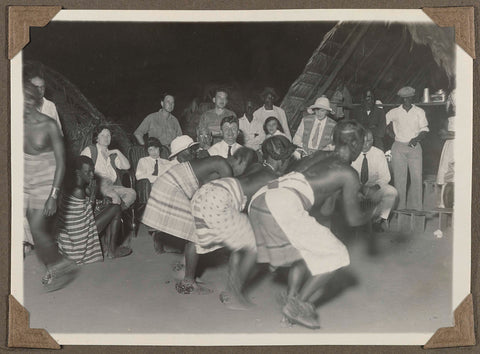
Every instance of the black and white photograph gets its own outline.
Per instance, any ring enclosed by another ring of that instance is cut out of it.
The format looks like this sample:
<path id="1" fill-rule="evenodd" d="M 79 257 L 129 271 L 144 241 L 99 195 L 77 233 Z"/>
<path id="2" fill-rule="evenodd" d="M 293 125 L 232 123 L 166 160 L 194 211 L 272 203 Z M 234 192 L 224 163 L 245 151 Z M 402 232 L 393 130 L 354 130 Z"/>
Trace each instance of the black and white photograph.
<path id="1" fill-rule="evenodd" d="M 437 329 L 454 325 L 453 312 L 470 292 L 470 228 L 472 157 L 472 59 L 456 45 L 454 27 L 439 27 L 420 10 L 147 11 L 62 11 L 44 27 L 31 27 L 29 44 L 12 60 L 12 196 L 12 240 L 12 293 L 30 313 L 30 328 L 44 328 L 60 344 L 235 345 L 304 344 L 425 344 Z"/>

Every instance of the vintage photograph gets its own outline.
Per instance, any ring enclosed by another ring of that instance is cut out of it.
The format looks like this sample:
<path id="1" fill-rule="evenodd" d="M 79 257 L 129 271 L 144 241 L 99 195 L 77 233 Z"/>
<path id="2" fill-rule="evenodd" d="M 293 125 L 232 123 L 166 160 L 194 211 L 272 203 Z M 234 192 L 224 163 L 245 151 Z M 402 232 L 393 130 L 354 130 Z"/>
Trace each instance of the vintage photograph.
<path id="1" fill-rule="evenodd" d="M 16 62 L 12 82 L 22 94 L 15 102 L 24 119 L 17 132 L 23 141 L 23 158 L 12 159 L 12 168 L 23 168 L 23 179 L 11 179 L 24 196 L 13 202 L 24 215 L 13 220 L 15 248 L 23 245 L 23 256 L 15 253 L 22 305 L 30 312 L 30 328 L 44 328 L 63 345 L 88 343 L 88 335 L 104 335 L 97 341 L 107 344 L 109 335 L 123 334 L 126 344 L 134 334 L 150 335 L 149 344 L 169 344 L 168 335 L 209 335 L 206 343 L 215 344 L 215 335 L 244 335 L 240 343 L 270 344 L 269 335 L 277 335 L 278 343 L 294 343 L 296 334 L 309 334 L 311 344 L 328 342 L 328 335 L 355 333 L 361 336 L 389 334 L 421 334 L 401 343 L 425 342 L 438 328 L 453 326 L 454 285 L 470 281 L 470 274 L 454 272 L 456 260 L 469 258 L 470 234 L 459 236 L 456 224 L 469 225 L 470 212 L 459 217 L 458 204 L 470 211 L 470 199 L 459 199 L 457 184 L 461 183 L 469 192 L 471 170 L 457 171 L 458 146 L 471 159 L 470 139 L 459 139 L 457 134 L 470 136 L 471 116 L 463 116 L 457 125 L 456 112 L 472 87 L 461 87 L 454 29 L 408 18 L 371 19 L 364 10 L 365 18 L 317 20 L 285 16 L 249 21 L 231 14 L 212 14 L 209 21 L 189 17 L 183 20 L 122 21 L 108 18 L 108 12 L 99 12 L 97 20 L 54 20 L 42 28 L 31 28 L 30 41 Z M 469 113 L 470 96 L 463 109 Z"/>

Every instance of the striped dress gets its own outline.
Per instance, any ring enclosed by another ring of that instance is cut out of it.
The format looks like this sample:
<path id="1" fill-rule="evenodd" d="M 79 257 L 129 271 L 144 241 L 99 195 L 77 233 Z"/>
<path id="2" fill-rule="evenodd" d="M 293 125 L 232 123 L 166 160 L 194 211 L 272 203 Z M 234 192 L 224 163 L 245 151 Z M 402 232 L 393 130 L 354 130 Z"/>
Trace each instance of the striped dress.
<path id="1" fill-rule="evenodd" d="M 190 200 L 198 189 L 199 185 L 197 178 L 189 162 L 183 162 L 172 167 L 166 172 L 157 178 L 153 185 L 142 219 L 142 223 L 154 229 L 192 242 L 196 242 L 195 225 L 191 210 Z"/>
<path id="2" fill-rule="evenodd" d="M 255 249 L 255 237 L 249 220 L 246 214 L 241 212 L 245 207 L 247 199 L 243 192 L 242 186 L 238 180 L 234 178 L 229 177 L 215 180 L 204 185 L 197 191 L 192 200 L 192 213 L 194 217 L 198 240 L 196 247 L 197 253 L 202 254 L 210 252 L 222 247 L 226 247 L 233 251 L 244 249 Z"/>
<path id="3" fill-rule="evenodd" d="M 59 210 L 58 217 L 58 224 L 59 232 L 57 238 L 58 245 L 61 253 L 78 264 L 85 264 L 99 261 L 103 261 L 103 256 L 93 212 L 91 205 L 86 199 L 80 199 L 71 195 L 65 195 L 62 199 Z"/>

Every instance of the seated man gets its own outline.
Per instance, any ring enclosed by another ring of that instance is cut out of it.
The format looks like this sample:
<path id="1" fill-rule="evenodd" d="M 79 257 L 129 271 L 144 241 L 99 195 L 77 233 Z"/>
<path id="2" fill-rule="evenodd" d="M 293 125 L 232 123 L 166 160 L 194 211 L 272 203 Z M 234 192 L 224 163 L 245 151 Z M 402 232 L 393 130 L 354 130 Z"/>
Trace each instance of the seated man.
<path id="1" fill-rule="evenodd" d="M 355 161 L 352 162 L 352 167 L 358 172 L 362 186 L 361 191 L 364 198 L 377 204 L 378 203 L 377 213 L 374 217 L 372 228 L 375 231 L 379 232 L 388 230 L 388 219 L 391 211 L 394 206 L 398 193 L 394 187 L 388 184 L 391 178 L 386 158 L 383 151 L 373 145 L 374 139 L 372 132 L 370 130 L 366 130 L 364 143 L 362 152 Z"/>
<path id="2" fill-rule="evenodd" d="M 123 246 L 117 247 L 121 233 L 121 210 L 119 204 L 109 204 L 98 213 L 94 215 L 91 202 L 95 202 L 94 173 L 93 161 L 85 156 L 77 156 L 74 162 L 74 170 L 70 180 L 69 190 L 64 195 L 59 209 L 58 228 L 59 232 L 57 240 L 61 253 L 78 264 L 84 264 L 103 261 L 103 257 L 114 258 L 126 256 L 132 253 L 131 249 Z M 105 230 L 103 254 L 98 234 Z"/>
<path id="3" fill-rule="evenodd" d="M 239 124 L 238 119 L 234 116 L 229 116 L 222 119 L 220 127 L 223 135 L 223 140 L 215 144 L 208 149 L 210 156 L 215 156 L 217 155 L 226 158 L 233 155 L 237 149 L 243 146 L 236 142 L 239 132 Z"/>
<path id="4" fill-rule="evenodd" d="M 200 159 L 192 159 L 174 166 L 163 175 L 159 177 L 153 185 L 151 194 L 146 207 L 142 222 L 146 225 L 160 231 L 187 241 L 185 248 L 185 257 L 186 265 L 185 278 L 176 287 L 178 292 L 186 294 L 194 292 L 199 293 L 211 292 L 199 287 L 195 280 L 195 274 L 198 257 L 195 251 L 196 236 L 194 219 L 192 215 L 190 201 L 196 191 L 204 184 L 215 179 L 241 174 L 252 160 L 255 154 L 251 149 L 243 148 L 236 153 L 229 161 L 217 156 Z"/>
<path id="5" fill-rule="evenodd" d="M 146 146 L 146 149 L 149 156 L 144 157 L 139 160 L 137 166 L 135 173 L 136 181 L 136 187 L 140 203 L 146 203 L 150 194 L 151 188 L 151 184 L 153 184 L 159 175 L 163 175 L 167 170 L 175 164 L 168 160 L 160 158 L 160 150 L 162 146 L 160 142 L 157 138 L 148 138 Z"/>
<path id="6" fill-rule="evenodd" d="M 350 264 L 348 250 L 331 232 L 328 228 L 318 223 L 308 212 L 313 206 L 321 206 L 322 212 L 326 215 L 333 212 L 334 201 L 340 194 L 347 221 L 351 226 L 359 225 L 367 221 L 373 213 L 361 211 L 358 195 L 360 185 L 357 173 L 349 164 L 358 157 L 363 145 L 364 137 L 363 128 L 356 122 L 345 121 L 338 124 L 333 135 L 335 146 L 334 152 L 319 152 L 295 164 L 295 171 L 277 179 L 261 189 L 252 199 L 249 209 L 249 215 L 256 239 L 259 263 L 268 263 L 274 267 L 286 266 L 290 268 L 288 284 L 288 298 L 281 312 L 292 322 L 311 328 L 319 328 L 318 317 L 314 305 L 321 295 L 323 286 L 334 271 Z"/>
<path id="7" fill-rule="evenodd" d="M 310 155 L 318 150 L 332 150 L 332 135 L 336 122 L 327 116 L 329 112 L 332 112 L 328 98 L 323 96 L 316 99 L 315 103 L 308 108 L 307 110 L 309 114 L 303 118 L 292 141 L 295 145 L 299 146 L 302 155 Z"/>
<path id="8" fill-rule="evenodd" d="M 195 194 L 191 203 L 198 238 L 196 248 L 198 254 L 204 254 L 225 246 L 233 251 L 230 258 L 229 279 L 226 293 L 222 292 L 220 298 L 230 309 L 243 308 L 247 303 L 236 286 L 243 282 L 235 280 L 248 275 L 242 272 L 243 269 L 250 269 L 256 261 L 256 253 L 255 238 L 248 217 L 243 211 L 247 202 L 259 188 L 275 178 L 285 170 L 296 147 L 288 141 L 287 137 L 277 136 L 264 141 L 262 147 L 266 161 L 262 165 L 249 168 L 247 173 L 236 178 L 228 177 L 215 180 L 202 186 Z"/>
<path id="9" fill-rule="evenodd" d="M 223 118 L 227 117 L 232 116 L 236 117 L 236 113 L 226 108 L 228 101 L 228 94 L 226 89 L 222 88 L 217 88 L 215 92 L 215 96 L 212 100 L 215 105 L 215 108 L 204 112 L 200 118 L 199 125 L 200 128 L 207 128 L 212 134 L 215 143 L 221 139 L 221 123 Z"/>

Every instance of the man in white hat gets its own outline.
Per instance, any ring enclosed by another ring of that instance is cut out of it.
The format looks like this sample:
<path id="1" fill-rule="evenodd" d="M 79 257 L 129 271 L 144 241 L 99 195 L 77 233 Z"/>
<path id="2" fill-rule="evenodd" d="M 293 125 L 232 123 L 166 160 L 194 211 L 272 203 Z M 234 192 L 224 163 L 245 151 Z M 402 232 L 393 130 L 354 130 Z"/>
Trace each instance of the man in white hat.
<path id="1" fill-rule="evenodd" d="M 424 110 L 412 104 L 413 98 L 415 95 L 415 89 L 407 86 L 400 89 L 397 94 L 402 98 L 402 105 L 391 110 L 386 115 L 386 122 L 387 126 L 392 125 L 395 136 L 395 141 L 392 147 L 392 162 L 394 178 L 394 185 L 398 192 L 399 200 L 398 209 L 409 209 L 422 210 L 422 148 L 419 143 L 429 131 L 428 124 Z M 407 198 L 407 170 L 410 175 L 410 186 Z"/>
<path id="2" fill-rule="evenodd" d="M 322 95 L 321 97 L 317 98 L 314 104 L 307 109 L 308 115 L 303 118 L 299 126 L 293 139 L 293 143 L 299 147 L 305 155 L 309 155 L 319 150 L 333 150 L 332 141 L 332 136 L 336 123 L 333 119 L 327 117 L 328 112 L 332 112 L 328 98 Z"/>

